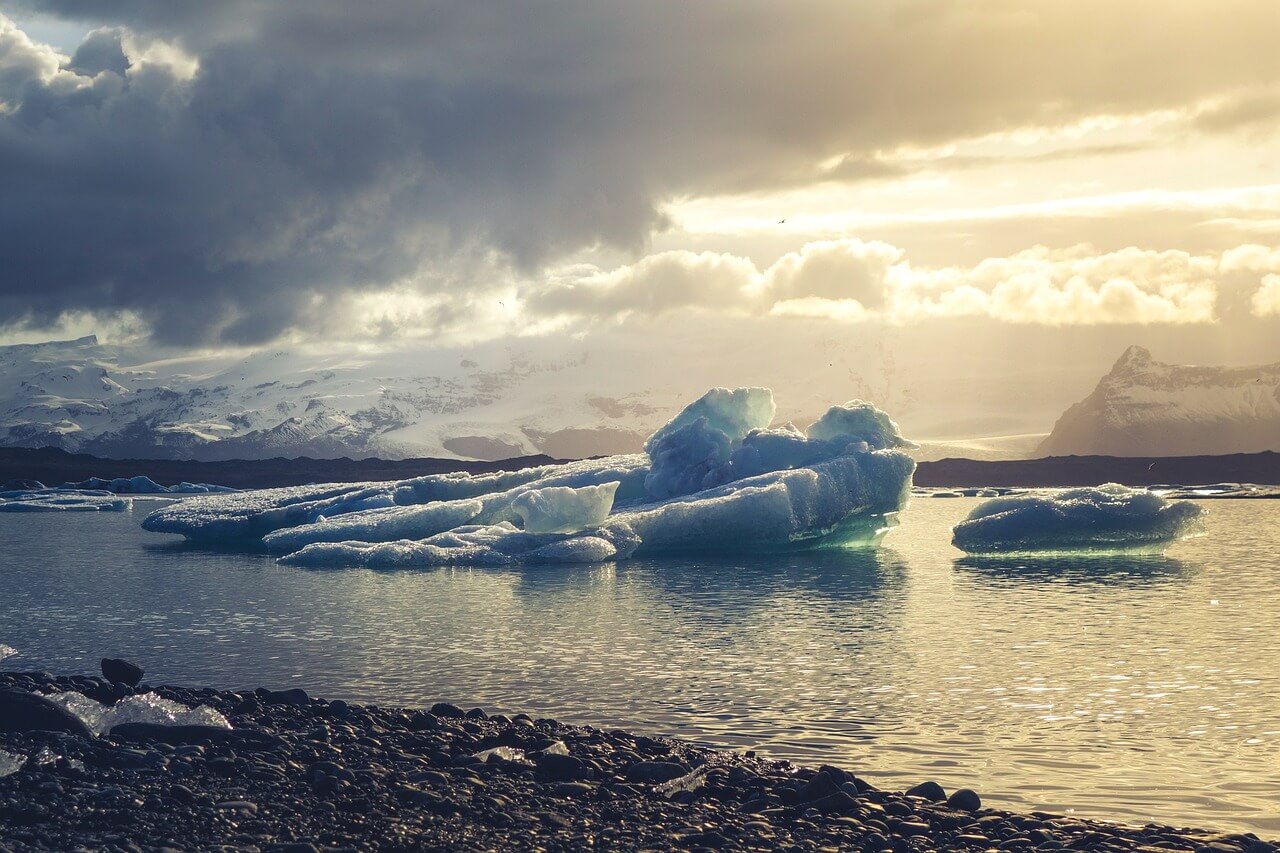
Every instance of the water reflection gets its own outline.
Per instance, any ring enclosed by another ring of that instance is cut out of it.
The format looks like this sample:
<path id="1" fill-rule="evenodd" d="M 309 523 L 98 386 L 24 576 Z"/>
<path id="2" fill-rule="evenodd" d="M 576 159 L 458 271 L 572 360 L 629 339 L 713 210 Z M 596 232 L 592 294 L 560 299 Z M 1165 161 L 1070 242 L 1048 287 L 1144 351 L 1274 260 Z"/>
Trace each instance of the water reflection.
<path id="1" fill-rule="evenodd" d="M 1033 583 L 1090 586 L 1147 586 L 1153 583 L 1184 583 L 1190 580 L 1193 570 L 1188 563 L 1160 555 L 1109 555 L 1093 556 L 1077 554 L 1027 556 L 968 556 L 955 560 L 954 565 L 974 578 L 995 585 Z"/>
<path id="2" fill-rule="evenodd" d="M 849 549 L 812 551 L 793 554 L 701 558 L 695 562 L 681 559 L 643 560 L 621 564 L 618 571 L 639 578 L 666 594 L 677 596 L 697 611 L 744 612 L 777 605 L 781 598 L 815 610 L 821 610 L 833 604 L 865 603 L 893 596 L 906 584 L 907 564 L 892 551 L 880 549 Z"/>
<path id="3" fill-rule="evenodd" d="M 916 501 L 882 549 L 552 566 L 310 571 L 276 564 L 272 555 L 196 548 L 139 531 L 136 517 L 0 517 L 0 641 L 22 651 L 13 667 L 92 673 L 105 653 L 139 658 L 155 680 L 238 687 L 297 684 L 325 697 L 417 705 L 443 700 L 765 751 L 776 757 L 846 764 L 885 786 L 906 787 L 927 778 L 980 790 L 989 803 L 1143 822 L 1153 818 L 1261 831 L 1280 827 L 1280 731 L 1273 719 L 1280 695 L 1275 638 L 1280 636 L 1280 597 L 1273 556 L 1280 548 L 1276 502 L 1236 501 L 1215 505 L 1207 537 L 1175 544 L 1171 557 L 959 558 L 946 533 L 974 501 Z"/>

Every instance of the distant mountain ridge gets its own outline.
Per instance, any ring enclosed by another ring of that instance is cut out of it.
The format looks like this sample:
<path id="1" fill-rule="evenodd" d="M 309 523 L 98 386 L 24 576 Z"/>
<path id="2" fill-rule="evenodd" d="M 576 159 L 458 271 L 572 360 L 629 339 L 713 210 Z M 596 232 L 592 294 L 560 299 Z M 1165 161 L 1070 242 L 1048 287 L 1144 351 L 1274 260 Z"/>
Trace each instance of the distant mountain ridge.
<path id="1" fill-rule="evenodd" d="M 535 363 L 512 355 L 491 366 L 441 355 L 428 365 L 402 353 L 259 352 L 245 357 L 188 357 L 168 361 L 129 365 L 130 352 L 88 336 L 74 340 L 0 347 L 0 447 L 51 448 L 109 458 L 186 459 L 205 461 L 283 457 L 398 459 L 424 457 L 490 460 L 541 454 L 563 457 L 637 451 L 648 432 L 666 419 L 666 402 L 585 393 L 575 360 Z"/>
<path id="2" fill-rule="evenodd" d="M 1036 456 L 1094 455 L 1155 457 L 1233 454 L 1280 450 L 1280 363 L 1249 367 L 1187 366 L 1159 362 L 1144 347 L 1134 346 L 1127 349 L 1090 395 L 1069 408 L 1059 419 L 1050 434 L 1037 448 Z"/>

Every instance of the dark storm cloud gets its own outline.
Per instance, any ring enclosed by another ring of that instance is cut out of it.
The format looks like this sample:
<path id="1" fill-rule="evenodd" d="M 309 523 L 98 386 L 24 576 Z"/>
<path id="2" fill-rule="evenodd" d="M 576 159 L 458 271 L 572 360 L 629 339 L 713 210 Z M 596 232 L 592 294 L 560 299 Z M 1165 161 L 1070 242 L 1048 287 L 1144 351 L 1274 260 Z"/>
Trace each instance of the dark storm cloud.
<path id="1" fill-rule="evenodd" d="M 117 29 L 103 28 L 90 33 L 78 47 L 70 62 L 65 67 L 78 75 L 92 77 L 102 72 L 110 72 L 122 76 L 126 74 L 130 64 L 123 47 L 121 31 Z"/>
<path id="2" fill-rule="evenodd" d="M 0 237 L 0 319 L 46 324 L 67 310 L 130 310 L 145 317 L 163 341 L 266 341 L 314 314 L 318 300 L 407 280 L 457 282 L 459 275 L 433 276 L 434 268 L 497 257 L 526 269 L 587 245 L 639 248 L 661 220 L 660 204 L 672 197 L 783 186 L 823 178 L 821 162 L 876 163 L 877 152 L 1105 113 L 1128 113 L 1183 104 L 1277 76 L 1270 5 L 1248 2 L 1164 2 L 951 3 L 943 1 L 626 3 L 595 0 L 495 3 L 201 0 L 29 0 L 6 8 L 64 16 L 92 27 L 127 27 L 142 54 L 153 39 L 170 40 L 199 61 L 193 78 L 137 55 L 126 74 L 101 32 L 80 48 L 69 67 L 91 78 L 54 74 L 12 33 L 0 43 Z"/>

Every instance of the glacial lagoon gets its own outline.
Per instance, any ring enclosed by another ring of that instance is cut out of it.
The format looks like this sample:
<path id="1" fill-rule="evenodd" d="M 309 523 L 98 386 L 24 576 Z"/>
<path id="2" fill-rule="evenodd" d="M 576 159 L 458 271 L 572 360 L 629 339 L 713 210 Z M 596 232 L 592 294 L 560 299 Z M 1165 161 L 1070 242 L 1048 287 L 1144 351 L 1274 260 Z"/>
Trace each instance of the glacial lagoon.
<path id="1" fill-rule="evenodd" d="M 0 514 L 0 642 L 19 649 L 5 668 L 94 673 L 101 655 L 120 655 L 145 664 L 149 681 L 192 685 L 304 687 L 315 696 L 420 706 L 441 701 L 677 737 L 799 761 L 841 764 L 883 787 L 903 788 L 931 778 L 948 788 L 974 787 L 992 807 L 1054 811 L 1138 823 L 1154 820 L 1278 834 L 1280 823 L 1280 601 L 1274 556 L 1280 549 L 1280 503 L 1263 500 L 1208 501 L 1204 536 L 1177 543 L 1162 557 L 969 558 L 950 546 L 950 530 L 978 501 L 915 497 L 881 548 L 717 559 L 664 558 L 591 565 L 379 571 L 290 568 L 264 553 L 205 550 L 140 530 L 139 521 L 156 504 L 139 499 L 129 513 Z"/>

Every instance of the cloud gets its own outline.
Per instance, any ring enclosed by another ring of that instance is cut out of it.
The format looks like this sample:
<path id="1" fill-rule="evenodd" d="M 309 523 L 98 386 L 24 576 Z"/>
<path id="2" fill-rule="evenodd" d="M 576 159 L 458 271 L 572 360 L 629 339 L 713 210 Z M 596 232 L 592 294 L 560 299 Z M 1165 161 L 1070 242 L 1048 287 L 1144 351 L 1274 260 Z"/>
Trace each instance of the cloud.
<path id="1" fill-rule="evenodd" d="M 1250 90 L 1219 99 L 1194 113 L 1190 120 L 1191 127 L 1197 130 L 1214 133 L 1226 133 L 1242 131 L 1274 130 L 1280 119 L 1280 95 L 1274 91 L 1263 91 Z"/>
<path id="2" fill-rule="evenodd" d="M 1070 126 L 1094 116 L 1140 114 L 1198 103 L 1280 75 L 1280 60 L 1273 48 L 1274 9 L 1251 0 L 1187 0 L 1174 16 L 1157 0 L 1058 0 L 972 9 L 943 0 L 816 0 L 801 7 L 758 0 L 655 5 L 562 0 L 536 4 L 406 0 L 179 3 L 157 0 L 0 0 L 0 8 L 63 16 L 94 31 L 69 59 L 29 40 L 0 14 L 0 255 L 6 262 L 0 308 L 9 325 L 53 324 L 64 312 L 133 312 L 164 342 L 262 343 L 306 324 L 316 304 L 408 286 L 433 304 L 488 304 L 495 265 L 529 276 L 582 250 L 643 251 L 670 200 L 823 181 L 833 161 L 848 175 L 898 169 L 879 154 L 1040 127 Z M 805 282 L 785 300 L 830 299 Z M 1123 285 L 1112 285 L 1096 311 L 1109 309 Z M 684 298 L 663 292 L 644 311 Z M 874 287 L 851 298 L 874 307 Z M 721 298 L 696 289 L 692 298 Z"/>
<path id="3" fill-rule="evenodd" d="M 77 75 L 91 77 L 103 72 L 109 72 L 123 77 L 127 72 L 131 63 L 125 52 L 123 41 L 123 31 L 118 28 L 101 28 L 88 33 L 65 68 Z"/>
<path id="4" fill-rule="evenodd" d="M 1254 315 L 1260 317 L 1280 316 L 1280 274 L 1268 274 L 1262 278 L 1262 286 L 1252 295 L 1251 304 Z"/>
<path id="5" fill-rule="evenodd" d="M 635 315 L 652 316 L 676 309 L 701 308 L 727 313 L 856 321 L 875 319 L 894 324 L 949 318 L 983 318 L 1003 323 L 1060 326 L 1194 324 L 1214 322 L 1219 280 L 1240 270 L 1240 264 L 1280 269 L 1280 255 L 1272 258 L 1254 252 L 1264 247 L 1240 247 L 1221 256 L 1131 248 L 1102 254 L 1085 245 L 1062 251 L 1039 247 L 965 267 L 916 267 L 901 249 L 882 242 L 850 239 L 811 243 L 762 269 L 744 258 L 710 253 L 667 252 L 605 272 L 588 266 L 565 271 L 557 281 L 529 294 L 524 307 L 532 314 L 619 321 Z"/>

